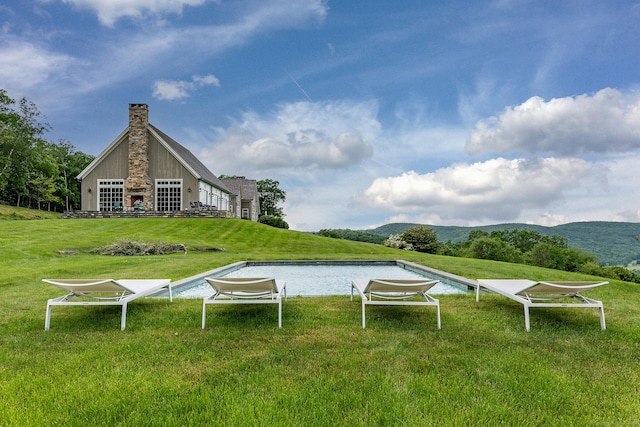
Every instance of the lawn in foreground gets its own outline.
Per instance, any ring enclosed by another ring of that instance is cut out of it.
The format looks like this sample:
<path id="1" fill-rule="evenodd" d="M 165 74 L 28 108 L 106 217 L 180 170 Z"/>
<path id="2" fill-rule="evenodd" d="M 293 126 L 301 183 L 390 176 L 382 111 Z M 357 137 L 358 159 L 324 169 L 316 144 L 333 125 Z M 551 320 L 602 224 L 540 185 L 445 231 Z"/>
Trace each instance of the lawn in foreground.
<path id="1" fill-rule="evenodd" d="M 41 220 L 0 224 L 0 255 L 4 260 L 0 289 L 0 425 L 524 425 L 551 425 L 626 424 L 640 422 L 637 357 L 640 345 L 637 285 L 615 282 L 590 295 L 604 301 L 608 330 L 600 331 L 597 310 L 532 310 L 532 332 L 525 333 L 522 307 L 500 296 L 487 295 L 477 304 L 472 295 L 441 295 L 442 331 L 435 328 L 435 311 L 430 307 L 368 307 L 366 331 L 360 328 L 360 303 L 345 297 L 290 298 L 283 306 L 283 328 L 278 331 L 276 310 L 271 306 L 208 306 L 207 329 L 200 329 L 201 300 L 142 299 L 130 304 L 126 331 L 119 331 L 119 309 L 112 307 L 59 307 L 52 313 L 52 330 L 43 331 L 46 300 L 61 293 L 39 279 L 92 273 L 96 277 L 170 277 L 175 280 L 240 259 L 380 259 L 403 258 L 470 277 L 586 278 L 578 275 L 505 264 L 422 255 L 291 232 L 274 231 L 243 221 L 150 222 Z M 124 236 L 201 246 L 226 247 L 224 253 L 198 253 L 140 258 L 104 257 L 88 254 L 88 249 Z M 79 251 L 73 256 L 58 255 L 58 249 Z"/>

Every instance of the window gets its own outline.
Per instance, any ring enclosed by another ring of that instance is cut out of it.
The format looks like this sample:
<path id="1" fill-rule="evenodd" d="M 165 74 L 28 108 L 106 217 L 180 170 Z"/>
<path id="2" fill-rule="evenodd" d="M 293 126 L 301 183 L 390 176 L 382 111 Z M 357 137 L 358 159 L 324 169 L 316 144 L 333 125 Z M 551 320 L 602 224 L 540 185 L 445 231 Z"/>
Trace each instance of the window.
<path id="1" fill-rule="evenodd" d="M 247 208 L 242 208 L 241 215 L 243 220 L 244 219 L 249 219 L 249 209 Z"/>
<path id="2" fill-rule="evenodd" d="M 98 211 L 111 211 L 122 210 L 123 205 L 124 185 L 124 180 L 98 180 L 98 190 L 99 194 L 98 203 Z"/>
<path id="3" fill-rule="evenodd" d="M 182 200 L 181 196 L 182 184 L 182 180 L 156 180 L 156 209 L 159 211 L 177 211 L 182 209 Z"/>

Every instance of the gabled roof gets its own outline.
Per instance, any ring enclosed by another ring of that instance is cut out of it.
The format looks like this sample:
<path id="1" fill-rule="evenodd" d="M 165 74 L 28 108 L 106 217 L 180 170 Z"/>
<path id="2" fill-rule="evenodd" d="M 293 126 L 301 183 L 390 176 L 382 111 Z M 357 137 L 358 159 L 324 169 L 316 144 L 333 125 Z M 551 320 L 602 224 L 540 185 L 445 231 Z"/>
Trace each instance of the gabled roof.
<path id="1" fill-rule="evenodd" d="M 148 124 L 147 129 L 167 150 L 173 154 L 176 159 L 198 179 L 208 183 L 228 193 L 232 193 L 226 185 L 219 179 L 194 155 L 186 148 L 167 135 L 152 124 Z M 91 171 L 107 157 L 110 152 L 122 142 L 129 132 L 129 127 L 128 127 L 101 152 L 76 178 L 81 180 L 87 176 Z"/>
<path id="2" fill-rule="evenodd" d="M 148 128 L 156 133 L 157 138 L 186 168 L 191 170 L 197 178 L 225 191 L 230 192 L 228 187 L 219 179 L 194 155 L 189 150 L 161 131 L 153 125 L 149 124 Z"/>
<path id="3" fill-rule="evenodd" d="M 241 199 L 248 200 L 254 199 L 257 195 L 257 180 L 250 180 L 243 177 L 237 177 L 235 178 L 224 178 L 220 180 L 225 184 L 227 188 L 231 190 L 232 194 L 239 195 Z"/>

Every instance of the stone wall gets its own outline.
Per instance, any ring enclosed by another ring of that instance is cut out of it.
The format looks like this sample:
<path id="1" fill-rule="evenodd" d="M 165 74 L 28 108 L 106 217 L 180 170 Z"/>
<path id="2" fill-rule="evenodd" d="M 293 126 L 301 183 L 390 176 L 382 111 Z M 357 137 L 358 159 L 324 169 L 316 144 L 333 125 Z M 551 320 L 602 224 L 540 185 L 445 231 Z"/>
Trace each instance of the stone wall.
<path id="1" fill-rule="evenodd" d="M 181 211 L 120 211 L 70 211 L 64 212 L 61 218 L 69 219 L 76 218 L 199 218 L 233 218 L 233 216 L 229 211 L 223 210 L 185 210 Z"/>

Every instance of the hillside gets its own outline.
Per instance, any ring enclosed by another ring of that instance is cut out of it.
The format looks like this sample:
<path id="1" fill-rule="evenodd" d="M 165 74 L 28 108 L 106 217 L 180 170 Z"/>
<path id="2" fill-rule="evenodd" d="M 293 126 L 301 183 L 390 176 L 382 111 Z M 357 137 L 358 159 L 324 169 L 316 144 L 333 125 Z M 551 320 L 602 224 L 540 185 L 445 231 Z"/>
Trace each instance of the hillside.
<path id="1" fill-rule="evenodd" d="M 51 330 L 44 332 L 46 300 L 64 295 L 60 289 L 41 282 L 42 278 L 169 278 L 174 281 L 241 260 L 403 259 L 469 278 L 528 278 L 532 280 L 594 280 L 594 276 L 493 261 L 434 255 L 280 229 L 240 219 L 206 218 L 114 218 L 102 219 L 0 220 L 0 324 L 0 426 L 222 425 L 263 425 L 276 426 L 323 425 L 396 425 L 400 419 L 405 425 L 532 425 L 531 420 L 544 425 L 628 424 L 639 419 L 637 355 L 640 351 L 640 310 L 637 305 L 638 285 L 614 280 L 588 294 L 605 303 L 607 330 L 600 330 L 597 309 L 532 309 L 530 333 L 525 331 L 522 306 L 501 296 L 484 293 L 477 303 L 474 294 L 438 295 L 442 309 L 442 329 L 437 329 L 433 307 L 367 307 L 367 328 L 362 330 L 362 304 L 357 296 L 290 297 L 283 304 L 283 328 L 276 327 L 277 311 L 268 305 L 208 307 L 207 328 L 201 329 L 203 298 L 140 298 L 128 306 L 126 331 L 120 330 L 120 307 L 54 307 Z M 125 238 L 137 241 L 186 244 L 189 252 L 143 256 L 104 256 L 91 251 Z"/>
<path id="2" fill-rule="evenodd" d="M 61 214 L 59 213 L 19 207 L 16 207 L 3 204 L 0 204 L 0 220 L 21 220 L 44 219 L 50 219 L 59 218 Z"/>
<path id="3" fill-rule="evenodd" d="M 427 226 L 436 231 L 439 241 L 449 241 L 456 242 L 466 240 L 470 231 L 475 230 L 481 230 L 486 231 L 519 229 L 534 230 L 546 236 L 556 235 L 565 238 L 570 246 L 582 249 L 595 255 L 600 263 L 607 265 L 627 265 L 634 260 L 640 261 L 640 242 L 634 238 L 640 234 L 640 223 L 616 222 L 577 222 L 550 227 L 527 224 L 511 223 L 472 227 L 446 226 Z M 384 236 L 401 233 L 407 229 L 420 224 L 406 223 L 393 223 L 369 230 L 361 230 L 371 233 Z"/>

